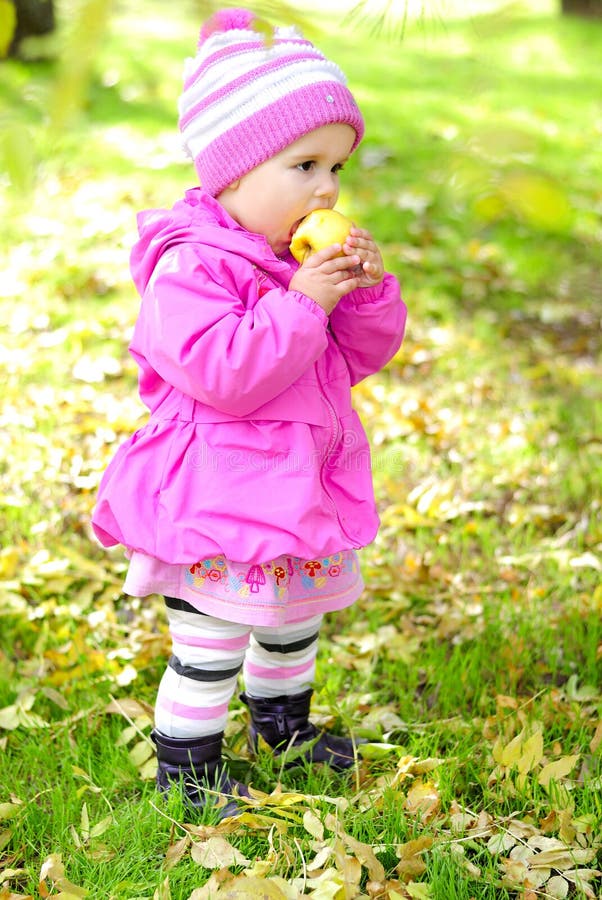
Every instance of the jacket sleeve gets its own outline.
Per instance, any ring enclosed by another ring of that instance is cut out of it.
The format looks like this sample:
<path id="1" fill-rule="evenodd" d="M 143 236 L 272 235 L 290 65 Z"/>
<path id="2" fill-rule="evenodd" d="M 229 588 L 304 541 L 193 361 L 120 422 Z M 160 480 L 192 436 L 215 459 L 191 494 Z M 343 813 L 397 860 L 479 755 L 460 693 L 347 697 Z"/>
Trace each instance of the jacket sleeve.
<path id="1" fill-rule="evenodd" d="M 336 341 L 347 362 L 352 384 L 356 384 L 364 378 L 380 370 L 395 354 L 401 345 L 405 329 L 407 310 L 401 297 L 399 283 L 393 275 L 387 273 L 381 283 L 374 287 L 355 290 L 341 299 L 330 316 L 330 326 Z"/>
<path id="2" fill-rule="evenodd" d="M 193 245 L 180 245 L 164 253 L 143 294 L 141 310 L 130 349 L 134 356 L 141 355 L 164 381 L 186 394 L 227 414 L 237 416 L 249 415 L 288 387 L 317 360 L 327 346 L 327 317 L 318 305 L 301 293 L 277 287 L 270 289 L 257 299 L 257 281 L 251 264 L 241 266 L 236 279 L 221 259 L 203 261 Z M 247 304 L 243 299 L 246 294 L 252 301 Z"/>

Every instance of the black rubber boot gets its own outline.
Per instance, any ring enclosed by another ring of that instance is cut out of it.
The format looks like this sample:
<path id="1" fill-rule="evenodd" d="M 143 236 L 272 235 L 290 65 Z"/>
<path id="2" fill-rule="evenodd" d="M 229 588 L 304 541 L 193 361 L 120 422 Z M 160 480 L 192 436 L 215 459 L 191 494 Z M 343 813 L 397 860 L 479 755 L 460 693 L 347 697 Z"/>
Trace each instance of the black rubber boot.
<path id="1" fill-rule="evenodd" d="M 238 794 L 242 796 L 248 796 L 248 791 L 244 784 L 230 779 L 224 770 L 224 765 L 221 754 L 223 732 L 211 736 L 196 738 L 174 738 L 165 735 L 155 729 L 150 735 L 156 746 L 158 763 L 157 786 L 160 792 L 167 794 L 174 784 L 181 786 L 186 803 L 199 811 L 218 802 L 216 791 L 226 795 Z M 230 800 L 217 810 L 221 818 L 240 814 L 240 809 L 234 800 Z"/>
<path id="2" fill-rule="evenodd" d="M 308 742 L 313 742 L 303 753 L 294 755 L 288 766 L 299 765 L 303 760 L 315 763 L 326 763 L 336 770 L 345 770 L 353 766 L 355 761 L 354 745 L 351 739 L 320 732 L 316 726 L 309 721 L 310 704 L 313 691 L 309 689 L 303 693 L 291 696 L 282 695 L 275 698 L 260 699 L 241 694 L 241 699 L 249 708 L 251 715 L 251 722 L 249 733 L 251 748 L 256 751 L 258 747 L 258 737 L 261 736 L 278 755 L 284 752 L 288 746 L 295 747 Z M 364 743 L 363 739 L 357 739 L 356 744 Z"/>

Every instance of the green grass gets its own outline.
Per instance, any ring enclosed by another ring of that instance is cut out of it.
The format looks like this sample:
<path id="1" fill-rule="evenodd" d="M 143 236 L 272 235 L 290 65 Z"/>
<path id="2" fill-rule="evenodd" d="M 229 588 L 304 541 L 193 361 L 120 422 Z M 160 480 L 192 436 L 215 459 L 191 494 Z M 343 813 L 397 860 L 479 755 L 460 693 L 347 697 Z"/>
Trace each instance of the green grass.
<path id="1" fill-rule="evenodd" d="M 513 850 L 497 851 L 491 840 L 521 823 L 521 841 L 563 839 L 578 869 L 602 870 L 598 839 L 602 828 L 600 734 L 602 695 L 600 292 L 600 188 L 599 120 L 601 26 L 559 17 L 550 4 L 535 3 L 501 14 L 410 22 L 401 43 L 370 39 L 360 30 L 315 41 L 345 68 L 367 117 L 366 142 L 346 168 L 340 205 L 379 236 L 389 267 L 401 277 L 410 313 L 406 344 L 386 371 L 355 388 L 355 402 L 370 433 L 382 526 L 376 542 L 361 555 L 367 590 L 357 605 L 327 620 L 322 639 L 313 715 L 317 722 L 371 739 L 370 755 L 349 778 L 321 769 L 284 770 L 268 753 L 252 759 L 245 745 L 246 710 L 235 701 L 227 733 L 227 753 L 235 776 L 268 793 L 278 784 L 299 796 L 283 809 L 274 797 L 226 839 L 249 860 L 255 877 L 285 879 L 262 883 L 269 896 L 359 897 L 499 898 L 546 896 L 503 876 Z M 160 600 L 122 597 L 122 552 L 104 553 L 91 539 L 89 519 L 98 480 L 117 444 L 141 419 L 134 368 L 125 351 L 138 306 L 126 264 L 139 208 L 171 205 L 194 178 L 179 156 L 175 108 L 183 59 L 193 48 L 198 24 L 191 11 L 164 11 L 148 0 L 143 9 L 122 4 L 96 47 L 82 110 L 59 133 L 45 127 L 56 89 L 57 64 L 8 61 L 0 67 L 2 150 L 9 174 L 2 181 L 0 314 L 3 391 L 0 409 L 0 756 L 0 898 L 70 894 L 53 855 L 60 855 L 66 879 L 98 900 L 186 900 L 211 877 L 186 849 L 170 865 L 166 851 L 186 835 L 197 843 L 220 833 L 210 810 L 193 825 L 178 797 L 157 797 L 150 768 L 129 755 L 150 731 L 149 713 L 169 649 Z M 111 698 L 135 701 L 136 735 L 124 717 L 107 711 Z M 367 855 L 352 839 L 371 847 L 386 876 L 379 893 Z M 544 766 L 574 758 L 574 765 L 547 784 Z M 595 874 L 590 886 L 569 896 L 598 896 L 602 886 Z M 542 751 L 531 762 L 523 753 L 540 733 Z M 310 863 L 322 851 L 321 884 Z M 570 868 L 558 859 L 550 878 Z"/>

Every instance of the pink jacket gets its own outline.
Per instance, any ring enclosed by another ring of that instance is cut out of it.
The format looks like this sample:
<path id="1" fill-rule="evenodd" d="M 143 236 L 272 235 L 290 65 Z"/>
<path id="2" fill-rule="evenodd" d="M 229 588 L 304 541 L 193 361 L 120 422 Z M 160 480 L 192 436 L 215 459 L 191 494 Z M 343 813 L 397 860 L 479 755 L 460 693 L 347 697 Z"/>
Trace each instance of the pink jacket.
<path id="1" fill-rule="evenodd" d="M 139 393 L 150 411 L 150 420 L 119 448 L 101 480 L 93 521 L 94 532 L 105 546 L 121 544 L 169 563 L 190 563 L 218 554 L 243 562 L 264 562 L 283 553 L 308 558 L 368 544 L 378 528 L 367 439 L 351 403 L 350 386 L 380 369 L 399 349 L 407 316 L 396 279 L 388 274 L 378 287 L 358 290 L 344 297 L 329 318 L 311 298 L 287 288 L 297 264 L 292 257 L 277 259 L 263 236 L 244 231 L 215 200 L 195 187 L 170 210 L 151 210 L 139 215 L 140 239 L 132 251 L 131 268 L 142 302 L 130 349 L 139 367 Z"/>

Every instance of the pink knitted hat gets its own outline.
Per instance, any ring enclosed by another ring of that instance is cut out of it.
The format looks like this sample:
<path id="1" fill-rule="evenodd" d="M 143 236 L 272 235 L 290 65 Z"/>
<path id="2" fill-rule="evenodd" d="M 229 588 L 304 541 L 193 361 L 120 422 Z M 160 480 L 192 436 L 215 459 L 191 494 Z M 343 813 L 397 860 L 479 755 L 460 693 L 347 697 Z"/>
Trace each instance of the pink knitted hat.
<path id="1" fill-rule="evenodd" d="M 335 123 L 349 124 L 356 132 L 355 148 L 363 136 L 364 128 L 363 118 L 346 84 L 345 76 L 336 64 L 328 60 L 293 28 L 276 29 L 272 40 L 265 41 L 261 34 L 251 29 L 255 14 L 245 9 L 226 9 L 215 14 L 201 29 L 196 57 L 186 60 L 183 91 L 179 101 L 179 124 L 185 150 L 194 161 L 202 187 L 213 196 L 308 132 L 324 125 Z"/>

